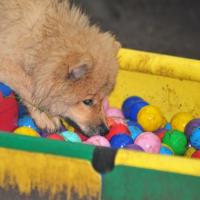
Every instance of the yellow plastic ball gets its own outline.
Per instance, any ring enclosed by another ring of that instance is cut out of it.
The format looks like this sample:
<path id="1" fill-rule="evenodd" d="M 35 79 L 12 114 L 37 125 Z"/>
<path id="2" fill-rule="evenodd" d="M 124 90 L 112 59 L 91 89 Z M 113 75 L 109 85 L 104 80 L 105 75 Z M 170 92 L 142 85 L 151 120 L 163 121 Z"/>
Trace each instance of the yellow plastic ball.
<path id="1" fill-rule="evenodd" d="M 187 157 L 191 158 L 192 154 L 196 151 L 196 149 L 192 147 L 189 147 L 186 151 L 184 155 L 186 157 Z"/>
<path id="2" fill-rule="evenodd" d="M 68 130 L 74 132 L 74 127 L 70 126 L 64 119 L 61 119 L 63 126 Z"/>
<path id="3" fill-rule="evenodd" d="M 140 125 L 142 126 L 145 131 L 151 131 L 151 132 L 156 130 L 164 126 L 166 122 L 166 120 L 163 116 L 158 108 L 154 106 L 150 105 L 143 107 L 139 112 L 137 116 L 137 120 Z"/>
<path id="4" fill-rule="evenodd" d="M 23 126 L 18 128 L 13 132 L 16 134 L 29 136 L 40 137 L 39 133 L 37 133 L 34 129 L 27 127 Z"/>
<path id="5" fill-rule="evenodd" d="M 171 122 L 172 129 L 182 131 L 180 132 L 184 132 L 185 127 L 188 123 L 188 122 L 192 120 L 193 118 L 192 114 L 185 112 L 181 112 L 176 114 L 172 117 Z"/>

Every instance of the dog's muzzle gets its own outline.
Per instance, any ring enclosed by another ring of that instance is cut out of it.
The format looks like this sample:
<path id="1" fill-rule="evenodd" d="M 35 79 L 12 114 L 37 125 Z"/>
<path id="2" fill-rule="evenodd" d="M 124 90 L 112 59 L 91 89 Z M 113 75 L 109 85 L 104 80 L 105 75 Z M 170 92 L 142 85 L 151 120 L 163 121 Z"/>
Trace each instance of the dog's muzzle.
<path id="1" fill-rule="evenodd" d="M 101 124 L 97 127 L 97 131 L 99 135 L 104 136 L 107 134 L 108 134 L 109 130 L 107 126 L 103 123 Z"/>

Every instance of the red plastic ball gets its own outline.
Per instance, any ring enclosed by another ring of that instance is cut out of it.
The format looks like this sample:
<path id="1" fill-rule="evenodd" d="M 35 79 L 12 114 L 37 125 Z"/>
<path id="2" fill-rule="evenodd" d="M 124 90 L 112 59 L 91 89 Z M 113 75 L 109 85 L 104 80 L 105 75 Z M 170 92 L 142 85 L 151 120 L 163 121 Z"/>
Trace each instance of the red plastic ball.
<path id="1" fill-rule="evenodd" d="M 108 134 L 104 137 L 106 137 L 106 139 L 111 140 L 111 138 L 115 135 L 120 134 L 118 133 L 123 133 L 129 135 L 130 135 L 130 133 L 128 129 L 128 127 L 123 124 L 114 124 L 110 129 Z"/>
<path id="2" fill-rule="evenodd" d="M 160 129 L 161 130 L 158 130 L 154 133 L 160 138 L 161 142 L 164 136 L 167 131 L 166 129 Z"/>
<path id="3" fill-rule="evenodd" d="M 80 132 L 76 130 L 75 129 L 75 133 L 81 138 L 81 141 L 85 141 L 89 138 Z"/>
<path id="4" fill-rule="evenodd" d="M 191 157 L 193 158 L 197 158 L 200 159 L 200 150 L 198 150 L 194 152 Z"/>
<path id="5" fill-rule="evenodd" d="M 10 132 L 16 129 L 17 128 L 18 114 L 18 103 L 13 93 L 9 96 L 8 97 L 4 97 L 3 98 L 2 93 L 0 93 L 0 126 L 0 130 L 3 131 L 8 131 Z"/>
<path id="6" fill-rule="evenodd" d="M 64 139 L 61 135 L 54 133 L 55 134 L 51 134 L 46 137 L 46 138 L 55 140 L 66 141 Z"/>

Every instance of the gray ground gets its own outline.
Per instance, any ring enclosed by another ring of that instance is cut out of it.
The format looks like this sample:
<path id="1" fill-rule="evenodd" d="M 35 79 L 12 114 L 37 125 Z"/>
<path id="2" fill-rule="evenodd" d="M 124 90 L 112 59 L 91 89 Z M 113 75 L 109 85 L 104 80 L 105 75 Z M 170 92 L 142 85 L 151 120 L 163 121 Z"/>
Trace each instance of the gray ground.
<path id="1" fill-rule="evenodd" d="M 97 23 L 105 30 L 109 30 L 113 32 L 121 42 L 123 46 L 140 50 L 157 52 L 200 59 L 200 0 L 72 0 L 82 7 L 91 17 L 92 21 Z"/>

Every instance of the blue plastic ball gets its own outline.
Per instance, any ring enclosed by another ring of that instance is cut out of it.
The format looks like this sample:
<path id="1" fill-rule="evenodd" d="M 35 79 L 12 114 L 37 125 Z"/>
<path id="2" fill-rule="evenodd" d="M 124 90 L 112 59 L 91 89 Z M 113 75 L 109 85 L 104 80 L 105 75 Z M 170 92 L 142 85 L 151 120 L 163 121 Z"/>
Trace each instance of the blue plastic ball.
<path id="1" fill-rule="evenodd" d="M 34 121 L 30 116 L 26 115 L 24 116 L 18 120 L 18 126 L 21 127 L 23 126 L 31 128 L 37 131 L 38 132 L 40 132 L 40 130 L 36 125 Z"/>
<path id="2" fill-rule="evenodd" d="M 129 135 L 121 133 L 118 134 L 113 136 L 111 139 L 110 143 L 113 148 L 122 148 L 130 144 L 133 144 L 133 140 Z"/>
<path id="3" fill-rule="evenodd" d="M 196 128 L 193 130 L 191 135 L 189 139 L 190 140 L 190 144 L 193 145 L 191 146 L 198 150 L 200 150 L 200 127 Z"/>
<path id="4" fill-rule="evenodd" d="M 19 107 L 18 118 L 22 118 L 23 116 L 28 114 L 27 108 L 21 103 L 19 103 Z"/>
<path id="5" fill-rule="evenodd" d="M 135 126 L 142 130 L 143 132 L 144 130 L 141 125 L 137 122 L 133 121 L 128 121 L 127 124 L 129 127 L 134 126 Z"/>
<path id="6" fill-rule="evenodd" d="M 172 149 L 168 146 L 164 144 L 163 143 L 160 149 L 160 154 L 167 155 L 173 155 L 174 153 Z"/>
<path id="7" fill-rule="evenodd" d="M 70 131 L 65 131 L 61 133 L 61 136 L 64 136 L 62 137 L 66 140 L 64 141 L 75 142 L 81 142 L 81 138 L 75 133 Z"/>
<path id="8" fill-rule="evenodd" d="M 171 124 L 170 123 L 166 123 L 165 127 L 163 127 L 167 130 L 172 130 Z"/>
<path id="9" fill-rule="evenodd" d="M 143 131 L 143 130 L 139 128 L 139 127 L 135 125 L 136 126 L 132 125 L 130 126 L 128 126 L 128 128 L 131 134 L 132 139 L 135 140 L 139 134 L 140 135 Z"/>
<path id="10" fill-rule="evenodd" d="M 143 108 L 143 107 L 148 105 L 148 103 L 143 101 L 139 102 L 138 102 L 134 104 L 130 107 L 130 114 L 129 119 L 133 121 L 137 121 L 137 115 L 141 108 Z"/>
<path id="11" fill-rule="evenodd" d="M 139 102 L 144 101 L 141 97 L 135 96 L 130 96 L 132 97 L 127 98 L 124 102 L 122 106 L 122 110 L 125 117 L 125 118 L 129 118 L 130 114 L 130 107 L 135 103 Z"/>
<path id="12" fill-rule="evenodd" d="M 12 92 L 11 88 L 6 85 L 2 83 L 0 83 L 0 91 L 4 97 L 6 97 L 10 96 L 10 95 Z"/>

